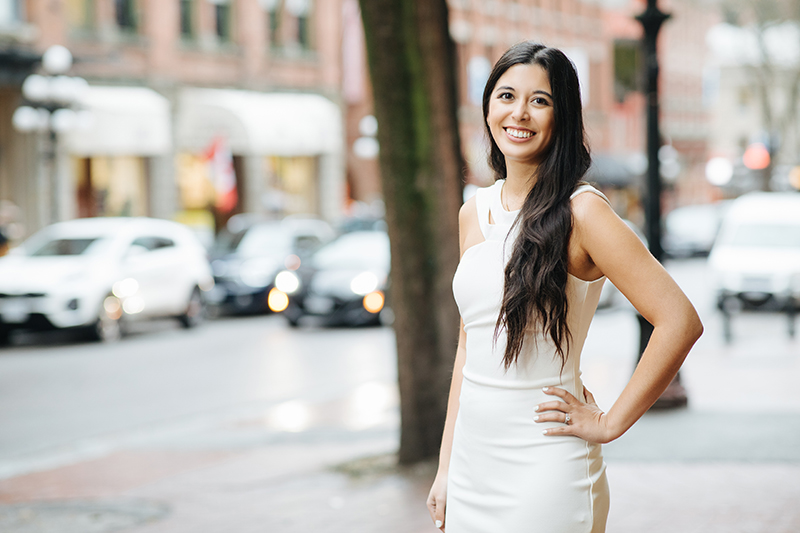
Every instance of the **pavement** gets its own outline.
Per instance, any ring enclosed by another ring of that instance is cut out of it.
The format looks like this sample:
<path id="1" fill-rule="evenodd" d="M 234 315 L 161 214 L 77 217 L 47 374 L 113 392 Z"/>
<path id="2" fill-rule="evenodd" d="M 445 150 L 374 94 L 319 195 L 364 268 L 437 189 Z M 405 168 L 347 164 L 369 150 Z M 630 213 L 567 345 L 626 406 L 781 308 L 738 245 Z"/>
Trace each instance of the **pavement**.
<path id="1" fill-rule="evenodd" d="M 393 383 L 375 382 L 363 384 L 344 397 L 314 401 L 302 399 L 248 408 L 237 412 L 214 413 L 84 440 L 36 456 L 0 473 L 0 533 L 242 533 L 435 532 L 424 503 L 436 466 L 431 462 L 407 468 L 397 466 L 395 455 L 399 439 L 397 390 Z M 688 408 L 649 412 L 624 436 L 604 448 L 612 497 L 608 533 L 799 533 L 800 529 L 800 395 L 800 340 L 787 338 L 781 316 L 741 317 L 753 327 L 743 328 L 735 344 L 723 343 L 715 317 L 705 306 L 700 309 L 708 331 L 685 364 L 681 375 L 690 397 Z M 635 320 L 623 309 L 598 313 L 584 353 L 585 379 L 601 406 L 608 407 L 632 371 Z"/>

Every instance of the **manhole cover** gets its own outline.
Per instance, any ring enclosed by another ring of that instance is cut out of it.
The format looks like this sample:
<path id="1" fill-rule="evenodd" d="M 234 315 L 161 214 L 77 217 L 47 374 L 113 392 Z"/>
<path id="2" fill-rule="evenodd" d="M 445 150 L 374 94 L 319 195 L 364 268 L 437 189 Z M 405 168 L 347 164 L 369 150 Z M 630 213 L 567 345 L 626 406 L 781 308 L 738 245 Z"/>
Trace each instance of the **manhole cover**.
<path id="1" fill-rule="evenodd" d="M 151 521 L 159 520 L 168 514 L 169 510 L 168 506 L 160 503 L 144 501 L 121 502 L 76 502 L 41 502 L 26 504 L 0 505 L 0 530 L 4 533 L 107 533 Z"/>

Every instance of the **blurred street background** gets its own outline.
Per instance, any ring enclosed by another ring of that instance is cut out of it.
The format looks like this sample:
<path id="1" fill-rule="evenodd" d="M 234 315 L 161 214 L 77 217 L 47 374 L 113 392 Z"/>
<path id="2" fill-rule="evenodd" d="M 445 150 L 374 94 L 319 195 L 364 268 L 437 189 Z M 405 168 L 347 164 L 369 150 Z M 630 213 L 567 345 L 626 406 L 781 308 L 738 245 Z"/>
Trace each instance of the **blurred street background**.
<path id="1" fill-rule="evenodd" d="M 378 120 L 358 0 L 0 0 L 0 533 L 356 532 L 418 533 L 434 530 L 424 505 L 436 462 L 398 466 L 401 408 L 390 267 L 390 199 L 383 196 Z M 644 0 L 447 0 L 449 36 L 454 46 L 458 129 L 464 161 L 464 199 L 491 182 L 479 103 L 492 65 L 509 46 L 528 38 L 564 49 L 579 73 L 592 165 L 587 176 L 645 242 L 650 238 L 647 169 L 659 168 L 659 241 L 649 243 L 698 309 L 706 330 L 680 372 L 687 406 L 651 411 L 627 434 L 605 447 L 612 493 L 610 533 L 798 533 L 800 526 L 800 340 L 796 332 L 800 307 L 800 3 L 793 0 L 660 0 L 657 7 L 671 15 L 658 34 L 660 125 L 656 167 L 647 158 L 645 55 L 642 49 Z M 603 408 L 610 407 L 633 371 L 639 350 L 640 322 L 625 298 L 607 282 L 583 355 L 584 380 Z"/>
<path id="2" fill-rule="evenodd" d="M 280 315 L 221 319 L 189 333 L 171 324 L 148 323 L 117 344 L 96 344 L 50 334 L 26 337 L 0 355 L 0 524 L 2 531 L 116 532 L 115 526 L 137 532 L 219 531 L 378 531 L 415 533 L 432 530 L 424 503 L 435 466 L 432 462 L 403 470 L 395 466 L 399 418 L 392 328 L 290 328 Z M 613 499 L 609 531 L 628 532 L 794 532 L 800 527 L 800 482 L 800 402 L 795 385 L 800 377 L 800 341 L 789 339 L 782 321 L 756 314 L 740 316 L 737 343 L 726 344 L 707 283 L 706 260 L 694 259 L 668 263 L 670 271 L 697 305 L 707 330 L 681 372 L 690 399 L 688 408 L 648 413 L 629 433 L 605 448 Z M 603 407 L 608 408 L 635 365 L 637 323 L 631 308 L 622 301 L 596 315 L 584 354 L 584 379 Z"/>

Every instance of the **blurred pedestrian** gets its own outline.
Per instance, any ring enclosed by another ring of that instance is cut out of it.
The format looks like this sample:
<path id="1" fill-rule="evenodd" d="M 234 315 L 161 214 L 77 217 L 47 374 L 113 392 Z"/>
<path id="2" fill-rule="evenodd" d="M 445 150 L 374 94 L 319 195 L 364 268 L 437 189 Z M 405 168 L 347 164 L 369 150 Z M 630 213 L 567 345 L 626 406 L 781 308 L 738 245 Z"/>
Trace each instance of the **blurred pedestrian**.
<path id="1" fill-rule="evenodd" d="M 584 137 L 579 83 L 573 64 L 560 50 L 527 41 L 509 49 L 494 66 L 483 94 L 483 113 L 490 144 L 490 164 L 496 175 L 495 185 L 481 189 L 463 205 L 459 215 L 461 260 L 452 284 L 462 320 L 437 475 L 427 500 L 435 526 L 450 533 L 536 532 L 559 533 L 604 533 L 610 498 L 600 444 L 615 440 L 631 427 L 665 390 L 703 329 L 691 303 L 627 225 L 613 212 L 603 194 L 581 180 L 592 161 Z M 656 329 L 630 382 L 607 413 L 601 410 L 580 380 L 580 353 L 606 277 L 610 279 Z"/>

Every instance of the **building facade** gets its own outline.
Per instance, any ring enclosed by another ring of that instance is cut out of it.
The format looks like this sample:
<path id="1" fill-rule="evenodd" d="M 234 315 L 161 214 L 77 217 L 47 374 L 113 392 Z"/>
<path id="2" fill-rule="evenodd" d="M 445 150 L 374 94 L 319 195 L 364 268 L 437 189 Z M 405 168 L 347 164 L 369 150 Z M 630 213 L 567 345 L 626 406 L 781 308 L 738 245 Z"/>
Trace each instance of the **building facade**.
<path id="1" fill-rule="evenodd" d="M 85 78 L 91 87 L 81 98 L 80 107 L 90 112 L 84 126 L 59 135 L 52 166 L 47 164 L 43 134 L 15 132 L 10 124 L 13 113 L 23 100 L 20 90 L 23 75 L 0 77 L 0 150 L 9 156 L 0 160 L 0 197 L 20 206 L 27 234 L 49 222 L 81 216 L 118 215 L 145 215 L 196 221 L 216 215 L 218 224 L 232 213 L 245 211 L 275 214 L 308 213 L 332 219 L 340 214 L 346 195 L 341 88 L 342 64 L 342 8 L 340 0 L 18 0 L 9 24 L 0 27 L 2 48 L 19 62 L 28 57 L 27 72 L 38 69 L 34 59 L 55 43 L 69 48 L 75 60 L 69 74 Z M 209 163 L 220 149 L 230 157 L 238 200 L 228 212 L 214 207 L 219 191 Z M 0 69 L 9 71 L 8 60 Z"/>

